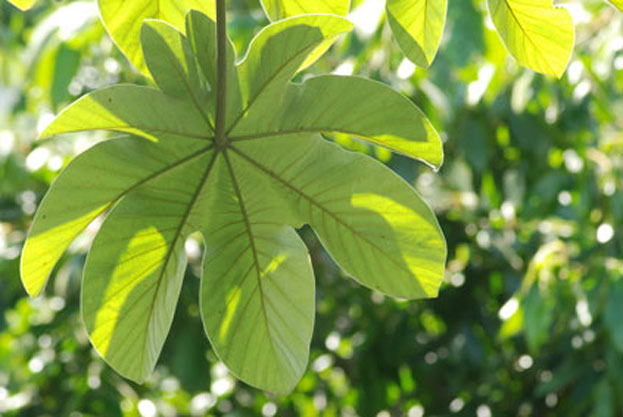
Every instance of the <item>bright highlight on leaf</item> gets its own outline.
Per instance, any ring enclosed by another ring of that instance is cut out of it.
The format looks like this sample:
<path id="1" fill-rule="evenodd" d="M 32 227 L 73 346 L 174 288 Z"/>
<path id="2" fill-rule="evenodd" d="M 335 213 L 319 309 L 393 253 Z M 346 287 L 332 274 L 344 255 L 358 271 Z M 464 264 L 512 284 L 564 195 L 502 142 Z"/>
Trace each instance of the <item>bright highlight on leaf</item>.
<path id="1" fill-rule="evenodd" d="M 104 24 L 112 39 L 136 69 L 146 75 L 150 75 L 145 63 L 139 39 L 142 24 L 145 19 L 157 19 L 165 21 L 180 30 L 184 30 L 184 17 L 185 11 L 192 9 L 203 12 L 213 19 L 215 18 L 215 0 L 98 0 L 99 9 Z"/>
<path id="2" fill-rule="evenodd" d="M 252 385 L 281 394 L 292 390 L 305 370 L 313 331 L 315 286 L 309 255 L 295 229 L 308 223 L 343 270 L 364 285 L 391 296 L 413 299 L 437 296 L 443 273 L 446 253 L 445 241 L 433 213 L 412 187 L 381 163 L 364 155 L 346 151 L 323 139 L 321 133 L 342 132 L 438 167 L 442 161 L 441 139 L 418 108 L 403 96 L 380 83 L 356 77 L 321 76 L 294 85 L 290 80 L 319 46 L 352 29 L 349 21 L 334 15 L 307 15 L 284 20 L 268 26 L 255 37 L 245 60 L 236 66 L 231 43 L 227 51 L 226 137 L 218 142 L 215 137 L 217 62 L 215 24 L 208 16 L 192 10 L 186 17 L 187 37 L 165 21 L 149 20 L 142 26 L 141 39 L 146 64 L 158 88 L 121 85 L 105 88 L 85 96 L 63 111 L 41 136 L 100 129 L 121 132 L 123 136 L 100 143 L 76 158 L 58 177 L 39 207 L 22 255 L 22 279 L 30 295 L 39 295 L 56 262 L 70 243 L 95 217 L 107 213 L 85 263 L 81 301 L 83 319 L 94 347 L 114 369 L 126 377 L 141 383 L 153 370 L 173 320 L 186 265 L 184 243 L 190 234 L 200 231 L 206 244 L 199 304 L 204 327 L 216 353 L 237 377 Z"/>
<path id="3" fill-rule="evenodd" d="M 25 11 L 33 7 L 37 0 L 6 0 L 21 10 Z"/>
<path id="4" fill-rule="evenodd" d="M 574 44 L 574 27 L 570 14 L 563 8 L 553 7 L 552 0 L 488 0 L 488 5 L 493 22 L 497 30 L 510 53 L 523 65 L 535 71 L 560 78 L 563 74 L 570 59 Z"/>
<path id="5" fill-rule="evenodd" d="M 350 6 L 350 0 L 261 0 L 261 3 L 266 13 L 271 20 L 278 20 L 290 17 L 306 14 L 321 13 L 332 14 L 340 16 L 347 16 Z"/>
<path id="6" fill-rule="evenodd" d="M 294 17 L 306 14 L 331 14 L 339 16 L 347 16 L 350 6 L 350 0 L 260 0 L 265 12 L 269 19 L 274 21 L 282 19 Z M 306 68 L 313 64 L 316 60 L 326 52 L 336 39 L 326 39 L 310 54 L 305 62 L 301 66 L 301 70 Z"/>
<path id="7" fill-rule="evenodd" d="M 436 54 L 440 44 L 446 17 L 447 7 L 447 0 L 387 0 L 387 16 L 395 38 L 406 56 L 418 66 L 425 68 L 430 66 Z"/>
<path id="8" fill-rule="evenodd" d="M 620 10 L 623 11 L 623 0 L 610 0 L 611 3 Z"/>
<path id="9" fill-rule="evenodd" d="M 430 66 L 438 50 L 445 22 L 447 7 L 447 0 L 387 0 L 386 7 L 388 19 L 397 42 L 407 57 L 419 66 L 426 68 Z M 350 7 L 350 0 L 342 0 L 334 1 L 324 0 L 320 1 L 316 0 L 261 0 L 265 10 L 269 18 L 273 20 L 309 13 L 327 13 L 346 16 Z"/>

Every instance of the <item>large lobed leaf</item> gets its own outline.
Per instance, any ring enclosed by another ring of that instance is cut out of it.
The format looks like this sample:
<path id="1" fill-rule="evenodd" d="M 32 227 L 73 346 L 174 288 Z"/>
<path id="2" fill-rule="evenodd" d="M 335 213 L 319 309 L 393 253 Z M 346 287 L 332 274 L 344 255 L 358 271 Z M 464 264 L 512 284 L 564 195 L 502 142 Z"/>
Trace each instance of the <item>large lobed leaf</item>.
<path id="1" fill-rule="evenodd" d="M 57 178 L 38 210 L 22 255 L 22 279 L 30 295 L 39 295 L 52 268 L 69 244 L 88 224 L 103 213 L 108 213 L 93 243 L 85 265 L 81 299 L 84 322 L 94 347 L 121 375 L 142 382 L 153 369 L 173 319 L 186 264 L 184 242 L 191 233 L 200 232 L 206 245 L 201 287 L 201 313 L 205 329 L 216 353 L 237 376 L 255 386 L 275 392 L 289 392 L 305 370 L 314 321 L 314 281 L 309 255 L 294 229 L 309 223 L 330 253 L 348 274 L 366 286 L 395 297 L 419 298 L 436 296 L 445 263 L 445 242 L 433 213 L 411 187 L 385 166 L 366 156 L 345 151 L 321 138 L 321 132 L 347 133 L 438 167 L 442 160 L 441 140 L 416 105 L 386 86 L 363 78 L 326 76 L 311 79 L 300 85 L 289 81 L 322 44 L 349 30 L 352 24 L 340 17 L 327 15 L 302 16 L 274 23 L 256 35 L 245 60 L 236 66 L 231 44 L 228 51 L 227 141 L 216 146 L 214 135 L 216 64 L 215 24 L 209 17 L 193 10 L 186 16 L 187 38 L 169 23 L 153 20 L 146 22 L 140 32 L 146 64 L 159 89 L 122 85 L 106 88 L 87 95 L 62 112 L 41 136 L 98 129 L 111 130 L 127 135 L 98 144 L 75 159 Z"/>

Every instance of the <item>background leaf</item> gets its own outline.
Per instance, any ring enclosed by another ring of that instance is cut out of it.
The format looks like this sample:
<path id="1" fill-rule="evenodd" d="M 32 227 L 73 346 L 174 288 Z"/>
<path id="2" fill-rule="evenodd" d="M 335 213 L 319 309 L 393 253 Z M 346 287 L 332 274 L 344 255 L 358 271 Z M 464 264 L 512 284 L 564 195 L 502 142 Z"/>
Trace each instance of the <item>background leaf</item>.
<path id="1" fill-rule="evenodd" d="M 623 319 L 622 321 L 623 313 L 623 280 L 619 280 L 614 282 L 611 287 L 607 305 L 605 311 L 605 322 L 611 338 L 612 338 L 613 344 L 619 352 L 623 353 Z"/>
<path id="2" fill-rule="evenodd" d="M 280 20 L 284 18 L 313 13 L 324 13 L 333 14 L 341 16 L 346 16 L 350 7 L 350 0 L 261 0 L 261 3 L 266 13 L 271 20 Z"/>
<path id="3" fill-rule="evenodd" d="M 440 44 L 447 12 L 447 0 L 387 0 L 387 14 L 394 36 L 407 58 L 419 66 L 425 68 L 429 67 L 432 63 Z"/>
<path id="4" fill-rule="evenodd" d="M 138 71 L 146 75 L 149 75 L 141 49 L 139 37 L 141 26 L 144 19 L 157 19 L 165 21 L 180 30 L 184 30 L 184 16 L 186 11 L 193 9 L 200 11 L 214 19 L 215 15 L 215 0 L 136 0 L 132 1 L 118 0 L 98 0 L 101 17 L 110 35 L 116 44 Z"/>
<path id="5" fill-rule="evenodd" d="M 623 0 L 610 0 L 611 3 L 620 10 L 623 11 Z"/>
<path id="6" fill-rule="evenodd" d="M 25 11 L 33 7 L 37 0 L 6 0 L 21 10 Z"/>
<path id="7" fill-rule="evenodd" d="M 306 14 L 315 14 L 319 13 L 326 14 L 333 14 L 339 16 L 346 16 L 350 8 L 350 0 L 260 0 L 261 3 L 267 16 L 274 21 Z M 326 52 L 336 39 L 330 37 L 316 48 L 301 65 L 301 70 L 306 68 L 313 64 L 316 60 Z"/>
<path id="8" fill-rule="evenodd" d="M 487 0 L 492 19 L 497 30 L 509 51 L 520 63 L 535 71 L 560 78 L 564 72 L 570 59 L 574 44 L 574 26 L 570 15 L 565 9 L 552 6 L 551 0 Z"/>

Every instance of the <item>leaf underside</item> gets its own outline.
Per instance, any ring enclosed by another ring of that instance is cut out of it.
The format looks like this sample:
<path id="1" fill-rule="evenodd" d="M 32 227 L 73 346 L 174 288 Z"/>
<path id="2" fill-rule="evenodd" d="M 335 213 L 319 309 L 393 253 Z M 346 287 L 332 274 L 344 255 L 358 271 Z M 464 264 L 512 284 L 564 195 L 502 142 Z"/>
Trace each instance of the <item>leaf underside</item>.
<path id="1" fill-rule="evenodd" d="M 442 161 L 441 141 L 416 105 L 383 84 L 356 77 L 322 76 L 294 85 L 290 80 L 320 45 L 351 29 L 351 23 L 337 16 L 308 15 L 273 23 L 255 36 L 246 59 L 236 66 L 232 44 L 228 48 L 227 139 L 224 146 L 216 145 L 214 135 L 216 64 L 215 24 L 208 16 L 193 10 L 186 16 L 186 36 L 168 23 L 151 19 L 142 26 L 141 39 L 146 64 L 158 88 L 119 85 L 92 92 L 65 109 L 41 136 L 90 130 L 112 130 L 123 135 L 98 144 L 73 160 L 58 177 L 39 207 L 22 255 L 22 279 L 30 295 L 39 295 L 56 262 L 70 243 L 98 216 L 107 214 L 86 260 L 81 297 L 82 314 L 92 343 L 105 360 L 121 374 L 140 383 L 150 374 L 160 353 L 173 318 L 186 266 L 184 244 L 191 233 L 200 232 L 205 249 L 200 296 L 203 325 L 216 353 L 237 377 L 252 385 L 274 392 L 289 392 L 306 368 L 314 319 L 314 279 L 308 252 L 294 229 L 309 223 L 343 271 L 364 285 L 392 296 L 412 299 L 436 296 L 443 272 L 446 253 L 445 242 L 432 211 L 406 182 L 380 163 L 364 155 L 348 152 L 322 139 L 321 132 L 343 132 L 438 167 Z"/>

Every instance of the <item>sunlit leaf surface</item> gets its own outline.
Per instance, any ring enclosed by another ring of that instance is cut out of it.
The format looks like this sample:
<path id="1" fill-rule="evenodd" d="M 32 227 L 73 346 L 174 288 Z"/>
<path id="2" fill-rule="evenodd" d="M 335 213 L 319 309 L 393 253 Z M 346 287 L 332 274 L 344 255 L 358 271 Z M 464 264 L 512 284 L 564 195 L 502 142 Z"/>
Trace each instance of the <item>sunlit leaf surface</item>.
<path id="1" fill-rule="evenodd" d="M 261 3 L 266 13 L 272 21 L 304 14 L 317 13 L 324 13 L 333 14 L 341 16 L 345 16 L 348 12 L 350 7 L 350 0 L 262 0 Z"/>
<path id="2" fill-rule="evenodd" d="M 551 0 L 488 0 L 488 6 L 495 26 L 510 53 L 523 65 L 537 72 L 555 76 L 560 78 L 564 72 L 570 59 L 574 44 L 574 26 L 570 14 L 563 8 L 553 6 Z"/>
<path id="3" fill-rule="evenodd" d="M 430 66 L 438 50 L 445 22 L 447 9 L 447 0 L 387 0 L 387 16 L 396 40 L 407 57 L 416 64 L 425 68 Z"/>
<path id="4" fill-rule="evenodd" d="M 27 10 L 33 7 L 37 0 L 6 0 L 10 3 L 22 10 Z"/>
<path id="5" fill-rule="evenodd" d="M 157 19 L 166 21 L 181 31 L 184 27 L 184 15 L 187 10 L 194 9 L 202 12 L 215 19 L 215 0 L 134 0 L 130 1 L 122 0 L 98 0 L 99 7 L 102 20 L 113 40 L 132 64 L 141 72 L 149 76 L 149 73 L 143 55 L 139 38 L 142 24 L 145 19 Z"/>
<path id="6" fill-rule="evenodd" d="M 623 0 L 610 0 L 611 3 L 620 10 L 623 11 Z"/>

